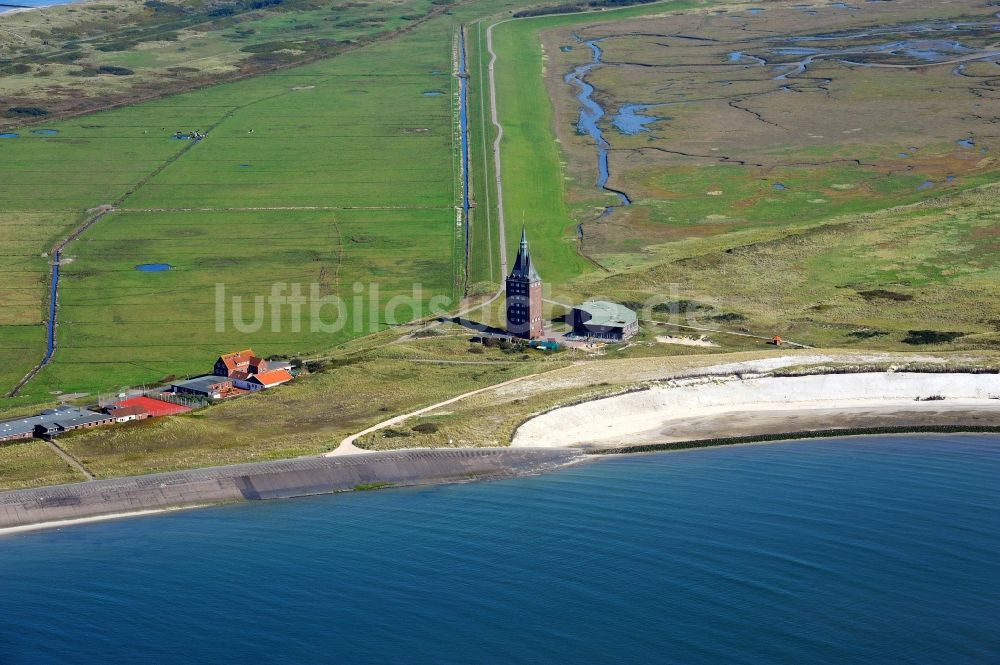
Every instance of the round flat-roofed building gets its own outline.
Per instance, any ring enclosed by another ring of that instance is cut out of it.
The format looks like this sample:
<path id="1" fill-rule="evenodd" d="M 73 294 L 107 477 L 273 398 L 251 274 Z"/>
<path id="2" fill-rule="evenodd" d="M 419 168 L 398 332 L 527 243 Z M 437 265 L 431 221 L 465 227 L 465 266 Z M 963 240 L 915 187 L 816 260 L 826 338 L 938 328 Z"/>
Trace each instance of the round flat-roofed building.
<path id="1" fill-rule="evenodd" d="M 574 308 L 572 312 L 572 320 L 573 334 L 580 337 L 613 341 L 624 341 L 635 335 L 638 331 L 638 321 L 637 314 L 630 309 L 620 304 L 606 301 L 588 301 Z"/>

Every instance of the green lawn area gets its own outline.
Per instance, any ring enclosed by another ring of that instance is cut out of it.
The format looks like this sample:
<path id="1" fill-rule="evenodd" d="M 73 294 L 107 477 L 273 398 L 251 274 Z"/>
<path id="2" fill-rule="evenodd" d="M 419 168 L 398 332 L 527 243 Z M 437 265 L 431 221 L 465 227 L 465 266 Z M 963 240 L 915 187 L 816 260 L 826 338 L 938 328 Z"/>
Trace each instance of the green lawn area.
<path id="1" fill-rule="evenodd" d="M 1000 189 L 993 185 L 916 205 L 872 213 L 845 215 L 836 219 L 771 228 L 755 227 L 718 236 L 677 241 L 658 248 L 648 264 L 593 280 L 590 289 L 640 303 L 666 294 L 704 304 L 706 309 L 695 313 L 694 325 L 724 329 L 745 328 L 764 335 L 780 334 L 794 340 L 821 347 L 910 348 L 908 330 L 933 330 L 966 334 L 952 343 L 933 348 L 995 349 L 1000 343 L 1000 305 L 993 291 L 1000 276 L 1000 218 L 995 211 Z"/>
<path id="2" fill-rule="evenodd" d="M 300 283 L 305 294 L 314 283 L 322 296 L 342 296 L 353 319 L 354 283 L 363 284 L 366 300 L 377 282 L 379 304 L 420 286 L 424 303 L 433 296 L 460 297 L 462 266 L 454 206 L 457 197 L 452 128 L 452 45 L 455 33 L 452 23 L 440 20 L 410 35 L 307 66 L 51 125 L 58 134 L 0 141 L 0 177 L 17 185 L 0 190 L 1 223 L 25 230 L 3 239 L 4 293 L 12 304 L 0 322 L 0 354 L 11 359 L 2 375 L 8 390 L 44 353 L 48 260 L 41 255 L 83 221 L 86 210 L 107 203 L 119 207 L 64 250 L 57 352 L 54 361 L 26 389 L 29 395 L 109 389 L 200 371 L 219 351 L 253 345 L 262 353 L 311 353 L 385 325 L 365 311 L 362 323 L 332 334 L 290 330 L 290 319 L 251 335 L 235 331 L 215 332 L 215 284 L 226 284 L 229 296 L 267 296 L 275 282 Z M 164 273 L 136 272 L 135 264 L 169 262 L 175 269 Z M 197 143 L 173 138 L 173 133 L 206 130 L 209 137 Z"/>
<path id="3" fill-rule="evenodd" d="M 542 277 L 558 290 L 571 280 L 593 268 L 576 250 L 576 222 L 572 217 L 566 201 L 564 155 L 555 137 L 553 108 L 544 80 L 544 70 L 548 55 L 543 53 L 539 33 L 556 26 L 568 26 L 595 21 L 595 13 L 560 15 L 503 22 L 494 28 L 494 49 L 497 53 L 496 76 L 498 111 L 505 132 L 501 148 L 508 251 L 511 257 L 516 250 L 522 220 L 528 230 L 532 243 L 532 253 Z M 600 12 L 601 20 L 623 19 L 650 13 L 691 8 L 702 3 L 686 0 Z M 488 62 L 485 34 L 472 43 L 477 60 Z M 488 135 L 490 143 L 495 135 L 489 125 Z"/>
<path id="4" fill-rule="evenodd" d="M 36 390 L 95 391 L 155 381 L 167 375 L 182 376 L 208 370 L 221 350 L 252 347 L 259 353 L 312 354 L 384 326 L 383 307 L 391 298 L 413 294 L 414 283 L 420 285 L 419 301 L 424 306 L 432 296 L 451 296 L 453 270 L 450 215 L 434 209 L 387 210 L 192 212 L 117 213 L 109 216 L 73 245 L 72 262 L 63 269 L 58 347 L 55 359 L 32 384 Z M 289 296 L 296 288 L 304 299 L 339 297 L 344 304 L 343 314 L 332 304 L 319 311 L 324 328 L 313 330 L 311 305 L 303 303 L 297 312 L 289 305 L 280 305 L 276 315 L 268 299 L 278 283 L 276 295 Z M 133 266 L 142 263 L 167 263 L 174 267 L 166 272 L 139 272 Z M 399 318 L 411 318 L 411 309 L 399 308 Z M 330 330 L 339 316 L 343 327 Z M 234 313 L 234 297 L 242 303 Z M 258 317 L 255 301 L 262 298 Z"/>
<path id="5" fill-rule="evenodd" d="M 360 2 L 292 0 L 270 3 L 211 3 L 168 0 L 150 3 L 139 0 L 120 0 L 115 3 L 78 4 L 4 16 L 4 75 L 0 80 L 0 92 L 6 104 L 0 111 L 0 125 L 11 126 L 36 119 L 29 114 L 6 114 L 8 107 L 37 108 L 51 115 L 100 110 L 110 104 L 122 104 L 178 92 L 343 53 L 358 46 L 413 27 L 444 8 L 431 0 L 367 0 Z"/>
<path id="6" fill-rule="evenodd" d="M 7 444 L 0 446 L 0 491 L 12 490 L 28 487 L 78 482 L 86 479 L 64 461 L 41 440 L 30 440 L 26 442 Z"/>
<path id="7" fill-rule="evenodd" d="M 294 206 L 449 208 L 453 203 L 450 90 L 452 86 L 449 33 L 443 31 L 427 43 L 406 38 L 382 44 L 318 64 L 296 69 L 293 73 L 222 86 L 158 104 L 183 104 L 207 109 L 222 103 L 225 111 L 209 136 L 180 160 L 168 166 L 126 202 L 128 207 L 207 208 Z M 443 92 L 441 96 L 424 96 L 427 91 Z"/>
<path id="8" fill-rule="evenodd" d="M 473 24 L 467 30 L 466 50 L 468 55 L 467 67 L 470 73 L 469 86 L 469 131 L 471 163 L 470 178 L 475 207 L 471 217 L 469 283 L 481 292 L 489 292 L 498 287 L 505 276 L 500 274 L 497 246 L 498 220 L 492 143 L 495 137 L 494 129 L 490 121 L 487 61 L 484 57 L 486 24 L 481 21 Z"/>

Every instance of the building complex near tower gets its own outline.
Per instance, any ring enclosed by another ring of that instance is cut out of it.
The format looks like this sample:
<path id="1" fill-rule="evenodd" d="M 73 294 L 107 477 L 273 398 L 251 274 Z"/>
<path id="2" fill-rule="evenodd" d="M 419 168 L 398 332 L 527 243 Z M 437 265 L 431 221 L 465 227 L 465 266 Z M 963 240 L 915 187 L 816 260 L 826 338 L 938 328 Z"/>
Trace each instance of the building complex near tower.
<path id="1" fill-rule="evenodd" d="M 525 232 L 523 228 L 519 250 L 511 272 L 506 281 L 506 322 L 507 332 L 515 336 L 527 339 L 536 339 L 543 336 L 542 304 L 542 281 L 532 263 Z"/>
<path id="2" fill-rule="evenodd" d="M 574 308 L 571 315 L 574 336 L 586 338 L 619 342 L 628 340 L 638 332 L 638 318 L 635 312 L 620 304 L 604 301 L 588 301 Z"/>

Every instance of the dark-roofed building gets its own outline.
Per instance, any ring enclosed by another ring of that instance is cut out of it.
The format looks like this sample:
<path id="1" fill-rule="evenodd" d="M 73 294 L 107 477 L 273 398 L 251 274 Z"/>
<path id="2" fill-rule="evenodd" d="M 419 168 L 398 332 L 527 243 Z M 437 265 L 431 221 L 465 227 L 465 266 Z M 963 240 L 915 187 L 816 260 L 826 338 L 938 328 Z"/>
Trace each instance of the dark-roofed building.
<path id="1" fill-rule="evenodd" d="M 50 438 L 66 432 L 78 429 L 86 429 L 115 423 L 115 418 L 109 415 L 73 407 L 71 410 L 59 410 L 49 419 L 44 420 L 35 426 L 35 436 L 42 438 Z"/>
<path id="2" fill-rule="evenodd" d="M 187 394 L 215 399 L 219 399 L 233 392 L 233 380 L 214 375 L 208 375 L 172 383 L 171 386 L 172 392 L 180 394 Z"/>
<path id="3" fill-rule="evenodd" d="M 529 251 L 526 232 L 523 228 L 520 245 L 512 270 L 506 281 L 506 324 L 507 332 L 518 337 L 529 339 L 536 339 L 543 336 L 542 303 L 542 280 L 533 265 Z"/>
<path id="4" fill-rule="evenodd" d="M 0 422 L 0 443 L 33 438 L 34 434 L 35 417 L 30 417 Z"/>
<path id="5" fill-rule="evenodd" d="M 16 419 L 0 422 L 0 442 L 14 441 L 36 437 L 51 437 L 69 431 L 82 428 L 90 428 L 114 423 L 115 419 L 109 415 L 95 412 L 71 406 L 61 406 L 53 409 L 48 409 L 35 416 Z"/>
<path id="6" fill-rule="evenodd" d="M 604 301 L 588 301 L 574 308 L 572 312 L 573 335 L 580 337 L 613 341 L 624 341 L 635 335 L 638 331 L 638 321 L 636 313 L 620 304 Z"/>

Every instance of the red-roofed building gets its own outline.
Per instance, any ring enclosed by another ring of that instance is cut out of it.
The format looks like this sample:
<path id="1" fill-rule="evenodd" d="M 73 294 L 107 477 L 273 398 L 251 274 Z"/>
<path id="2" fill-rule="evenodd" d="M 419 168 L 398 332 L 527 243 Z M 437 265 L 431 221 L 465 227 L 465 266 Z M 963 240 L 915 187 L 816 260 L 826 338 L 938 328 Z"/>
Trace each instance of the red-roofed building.
<path id="1" fill-rule="evenodd" d="M 251 374 L 245 378 L 241 379 L 233 378 L 233 383 L 237 388 L 241 388 L 246 390 L 255 391 L 273 387 L 292 380 L 293 376 L 288 370 L 282 369 L 276 369 L 255 374 Z"/>
<path id="2" fill-rule="evenodd" d="M 241 351 L 225 354 L 219 357 L 214 366 L 213 374 L 217 376 L 227 377 L 231 377 L 234 372 L 245 372 L 253 374 L 265 371 L 267 370 L 267 361 L 254 355 L 252 349 L 245 349 Z"/>
<path id="3" fill-rule="evenodd" d="M 114 417 L 116 423 L 121 423 L 149 418 L 150 414 L 145 408 L 137 404 L 123 405 L 117 404 L 113 404 L 105 408 L 106 413 Z"/>
<path id="4" fill-rule="evenodd" d="M 151 417 L 158 417 L 178 414 L 186 412 L 192 408 L 144 396 L 124 400 L 117 402 L 114 406 L 119 408 L 138 407 L 145 411 Z"/>

